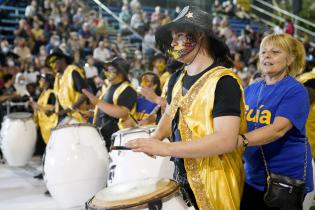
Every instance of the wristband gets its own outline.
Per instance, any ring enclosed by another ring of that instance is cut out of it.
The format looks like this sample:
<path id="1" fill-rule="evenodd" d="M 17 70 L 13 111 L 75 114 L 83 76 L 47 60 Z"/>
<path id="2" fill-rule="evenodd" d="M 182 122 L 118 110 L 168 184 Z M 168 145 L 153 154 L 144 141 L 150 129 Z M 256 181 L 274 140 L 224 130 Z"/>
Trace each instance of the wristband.
<path id="1" fill-rule="evenodd" d="M 246 148 L 247 147 L 249 142 L 247 138 L 244 134 L 240 134 L 240 135 L 242 138 L 242 143 L 244 148 Z"/>

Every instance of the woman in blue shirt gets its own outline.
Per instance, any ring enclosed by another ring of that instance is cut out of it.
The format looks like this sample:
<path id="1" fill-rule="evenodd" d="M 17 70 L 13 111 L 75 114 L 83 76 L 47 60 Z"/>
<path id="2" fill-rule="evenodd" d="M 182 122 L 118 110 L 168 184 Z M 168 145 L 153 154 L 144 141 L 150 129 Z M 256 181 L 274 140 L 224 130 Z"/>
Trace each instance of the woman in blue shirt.
<path id="1" fill-rule="evenodd" d="M 266 179 L 266 172 L 260 148 L 262 146 L 269 171 L 296 179 L 303 179 L 306 149 L 307 147 L 307 154 L 306 193 L 313 190 L 312 159 L 309 144 L 305 145 L 305 125 L 309 110 L 309 104 L 307 91 L 304 86 L 293 78 L 297 74 L 302 72 L 305 64 L 305 53 L 303 44 L 288 34 L 278 34 L 276 35 L 268 35 L 262 41 L 259 54 L 259 66 L 263 76 L 263 80 L 256 82 L 245 89 L 246 116 L 248 133 L 239 136 L 239 145 L 248 146 L 245 151 L 244 155 L 246 179 L 241 206 L 241 210 L 258 209 L 278 209 L 268 207 L 264 202 L 263 198 Z"/>

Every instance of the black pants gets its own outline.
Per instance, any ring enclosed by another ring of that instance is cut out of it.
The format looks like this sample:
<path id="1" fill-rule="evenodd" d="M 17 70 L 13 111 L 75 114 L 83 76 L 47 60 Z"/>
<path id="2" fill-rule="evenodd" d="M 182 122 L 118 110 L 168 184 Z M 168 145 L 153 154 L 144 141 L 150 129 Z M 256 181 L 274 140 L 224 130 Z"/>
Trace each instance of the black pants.
<path id="1" fill-rule="evenodd" d="M 281 210 L 278 208 L 274 208 L 266 206 L 263 199 L 264 192 L 256 189 L 245 183 L 241 204 L 240 210 Z"/>

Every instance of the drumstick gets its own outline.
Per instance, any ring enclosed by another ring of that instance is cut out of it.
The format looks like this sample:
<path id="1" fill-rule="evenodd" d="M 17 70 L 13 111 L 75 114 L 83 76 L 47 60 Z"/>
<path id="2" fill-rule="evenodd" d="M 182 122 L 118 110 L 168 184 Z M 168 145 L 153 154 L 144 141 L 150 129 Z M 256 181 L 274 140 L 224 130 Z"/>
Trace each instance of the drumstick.
<path id="1" fill-rule="evenodd" d="M 111 150 L 131 150 L 131 149 L 125 146 L 113 146 L 112 145 Z"/>
<path id="2" fill-rule="evenodd" d="M 129 113 L 129 115 L 131 118 L 136 124 L 137 125 L 139 125 L 137 120 L 133 117 L 133 115 Z"/>

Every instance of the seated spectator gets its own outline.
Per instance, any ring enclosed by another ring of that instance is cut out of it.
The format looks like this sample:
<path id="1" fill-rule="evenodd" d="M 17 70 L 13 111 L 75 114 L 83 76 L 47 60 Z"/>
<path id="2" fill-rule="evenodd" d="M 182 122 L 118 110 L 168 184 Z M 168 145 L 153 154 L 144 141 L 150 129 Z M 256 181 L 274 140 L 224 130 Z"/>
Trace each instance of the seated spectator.
<path id="1" fill-rule="evenodd" d="M 25 17 L 27 18 L 31 18 L 36 14 L 37 6 L 37 2 L 36 0 L 32 0 L 30 5 L 27 6 L 25 10 Z"/>
<path id="2" fill-rule="evenodd" d="M 94 49 L 93 53 L 93 57 L 96 61 L 101 62 L 103 62 L 107 60 L 111 57 L 111 53 L 109 49 L 108 49 L 106 45 L 108 45 L 108 42 L 104 40 L 105 41 L 100 41 L 97 48 Z"/>
<path id="3" fill-rule="evenodd" d="M 87 61 L 85 65 L 84 64 L 84 69 L 87 80 L 88 85 L 92 90 L 94 95 L 97 91 L 96 86 L 94 82 L 94 78 L 98 75 L 98 71 L 96 67 L 94 65 L 94 60 L 92 56 L 90 55 L 91 56 L 87 56 Z"/>
<path id="4" fill-rule="evenodd" d="M 156 28 L 161 24 L 162 16 L 161 12 L 160 11 L 160 6 L 156 6 L 155 9 L 155 10 L 151 15 L 151 27 L 155 29 Z"/>

